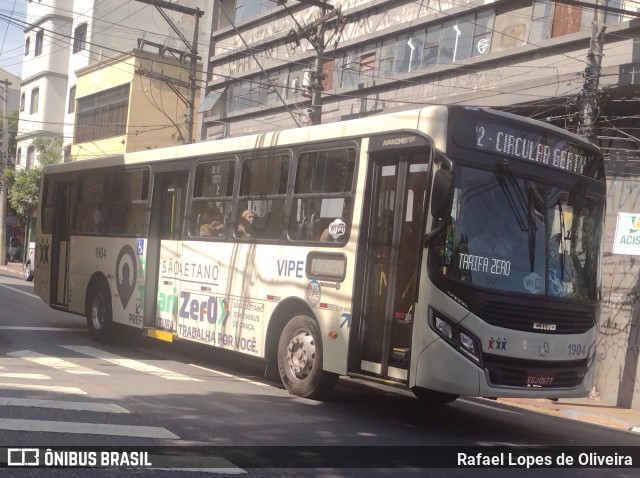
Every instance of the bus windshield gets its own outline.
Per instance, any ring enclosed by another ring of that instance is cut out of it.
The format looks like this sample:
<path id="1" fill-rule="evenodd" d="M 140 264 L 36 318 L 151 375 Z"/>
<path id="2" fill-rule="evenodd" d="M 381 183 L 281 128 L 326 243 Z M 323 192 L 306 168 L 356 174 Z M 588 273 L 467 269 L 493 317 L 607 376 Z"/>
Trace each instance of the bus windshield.
<path id="1" fill-rule="evenodd" d="M 439 256 L 440 271 L 447 277 L 476 286 L 500 291 L 588 300 L 596 300 L 600 281 L 599 258 L 602 217 L 604 201 L 594 198 L 583 190 L 573 191 L 516 177 L 505 164 L 497 166 L 495 172 L 460 166 L 456 167 L 454 198 L 451 221 L 443 235 L 439 245 Z"/>

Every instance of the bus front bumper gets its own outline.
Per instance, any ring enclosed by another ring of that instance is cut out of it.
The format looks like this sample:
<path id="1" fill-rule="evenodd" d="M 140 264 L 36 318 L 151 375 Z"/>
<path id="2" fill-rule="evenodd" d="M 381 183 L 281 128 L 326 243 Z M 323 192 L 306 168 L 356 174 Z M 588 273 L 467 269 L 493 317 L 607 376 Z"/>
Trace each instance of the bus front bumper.
<path id="1" fill-rule="evenodd" d="M 521 385 L 496 385 L 491 382 L 489 369 L 467 358 L 442 339 L 438 338 L 420 353 L 417 360 L 413 385 L 424 388 L 458 395 L 475 396 L 491 398 L 503 397 L 508 398 L 576 398 L 588 396 L 595 383 L 596 360 L 592 360 L 588 366 L 576 361 L 576 368 L 581 370 L 576 379 L 577 384 L 570 386 L 528 386 L 524 385 L 528 375 L 536 376 L 541 375 L 536 362 L 531 361 L 529 365 L 521 363 L 518 371 L 523 377 Z M 545 375 L 552 378 L 555 374 L 552 361 L 539 361 L 538 365 L 543 365 L 549 372 Z M 565 367 L 568 362 L 562 362 Z"/>

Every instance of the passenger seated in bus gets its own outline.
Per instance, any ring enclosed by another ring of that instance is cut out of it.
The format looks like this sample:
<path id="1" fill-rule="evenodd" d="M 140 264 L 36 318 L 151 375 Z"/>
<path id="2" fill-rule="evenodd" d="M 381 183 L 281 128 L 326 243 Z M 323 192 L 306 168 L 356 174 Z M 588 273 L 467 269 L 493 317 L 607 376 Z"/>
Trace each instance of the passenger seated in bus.
<path id="1" fill-rule="evenodd" d="M 223 232 L 224 226 L 224 222 L 213 218 L 211 214 L 207 213 L 203 213 L 199 215 L 199 236 L 204 237 L 219 236 Z"/>
<path id="2" fill-rule="evenodd" d="M 253 223 L 255 217 L 255 213 L 250 210 L 245 210 L 242 214 L 237 227 L 237 237 L 253 237 L 255 234 Z"/>

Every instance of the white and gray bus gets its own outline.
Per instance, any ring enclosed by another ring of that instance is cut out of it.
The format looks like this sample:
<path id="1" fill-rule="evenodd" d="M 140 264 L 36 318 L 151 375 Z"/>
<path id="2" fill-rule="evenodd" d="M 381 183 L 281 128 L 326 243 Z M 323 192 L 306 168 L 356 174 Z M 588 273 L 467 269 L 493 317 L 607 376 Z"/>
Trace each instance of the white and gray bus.
<path id="1" fill-rule="evenodd" d="M 152 338 L 198 342 L 263 358 L 269 371 L 276 371 L 291 394 L 319 398 L 343 375 L 409 389 L 424 401 L 446 403 L 461 395 L 489 397 L 584 397 L 594 384 L 596 326 L 600 297 L 605 187 L 604 163 L 600 151 L 584 139 L 556 127 L 502 112 L 459 106 L 433 106 L 415 110 L 317 126 L 53 165 L 44 167 L 36 240 L 35 291 L 53 308 L 87 316 L 89 332 L 96 340 L 117 340 L 117 324 L 133 327 Z"/>

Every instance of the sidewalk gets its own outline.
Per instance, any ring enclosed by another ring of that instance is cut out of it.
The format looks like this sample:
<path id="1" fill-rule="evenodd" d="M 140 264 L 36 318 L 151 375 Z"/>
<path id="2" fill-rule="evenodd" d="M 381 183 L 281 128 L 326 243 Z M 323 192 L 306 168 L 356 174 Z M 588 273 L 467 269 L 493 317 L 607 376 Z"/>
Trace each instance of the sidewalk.
<path id="1" fill-rule="evenodd" d="M 545 399 L 524 399 L 511 398 L 507 399 L 498 399 L 498 402 L 517 407 L 525 408 L 534 411 L 608 427 L 633 432 L 640 433 L 640 410 L 619 408 L 613 405 L 606 405 L 597 400 L 587 398 L 579 399 L 563 399 L 556 401 Z"/>
<path id="2" fill-rule="evenodd" d="M 523 408 L 538 412 L 581 421 L 625 431 L 640 433 L 640 410 L 618 408 L 612 405 L 608 405 L 596 400 L 587 398 L 579 399 L 563 399 L 556 401 L 545 399 L 528 399 L 507 398 L 496 400 L 506 405 Z M 21 277 L 23 273 L 23 267 L 21 261 L 0 266 L 0 271 Z"/>
<path id="3" fill-rule="evenodd" d="M 23 272 L 23 266 L 22 262 L 9 262 L 5 265 L 0 265 L 0 271 L 7 272 L 20 276 L 22 276 Z"/>

